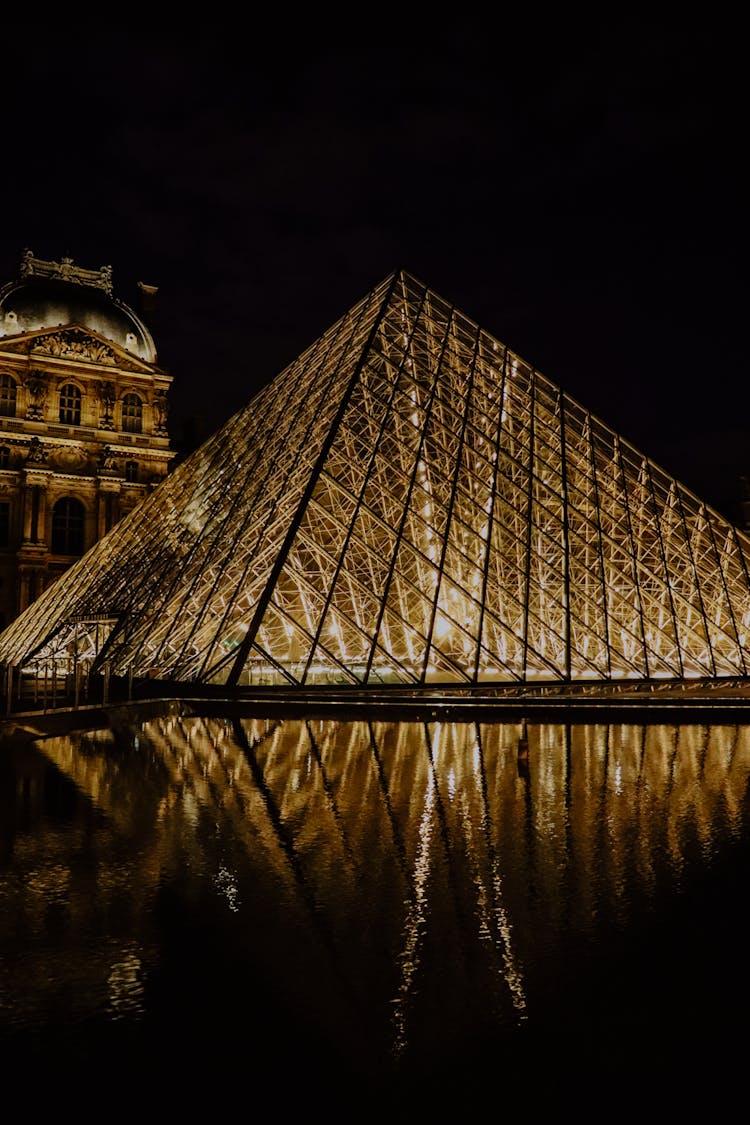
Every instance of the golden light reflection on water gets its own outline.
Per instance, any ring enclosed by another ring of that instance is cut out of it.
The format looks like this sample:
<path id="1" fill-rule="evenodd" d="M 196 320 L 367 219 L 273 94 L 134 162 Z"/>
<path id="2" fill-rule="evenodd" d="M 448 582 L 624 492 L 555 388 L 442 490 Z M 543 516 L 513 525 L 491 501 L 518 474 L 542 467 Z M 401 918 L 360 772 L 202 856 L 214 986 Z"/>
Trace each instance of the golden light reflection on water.
<path id="1" fill-rule="evenodd" d="M 100 1005 L 116 1020 L 148 1011 L 150 979 L 166 955 L 156 909 L 165 886 L 176 886 L 188 905 L 215 910 L 217 933 L 237 942 L 312 1017 L 357 1048 L 401 1059 L 419 1042 L 436 1040 L 441 1019 L 459 1028 L 479 1022 L 509 1029 L 535 1017 L 538 969 L 562 941 L 623 925 L 748 829 L 744 819 L 750 762 L 750 727 L 343 722 L 171 718 L 110 731 L 76 734 L 39 743 L 44 756 L 74 788 L 82 804 L 61 829 L 40 812 L 44 803 L 38 763 L 18 764 L 15 830 L 7 836 L 0 875 L 0 1003 L 7 1024 L 40 1019 L 46 1005 Z M 64 951 L 51 968 L 50 945 L 59 938 Z M 20 785 L 25 771 L 35 771 L 36 787 Z"/>
<path id="2" fill-rule="evenodd" d="M 128 950 L 123 950 L 120 959 L 113 963 L 108 977 L 109 1009 L 113 1019 L 133 1018 L 144 1010 L 144 992 L 142 975 L 143 969 L 138 947 Z"/>
<path id="3" fill-rule="evenodd" d="M 394 1004 L 394 1054 L 398 1057 L 404 1050 L 408 1041 L 407 1022 L 409 1004 L 419 964 L 419 950 L 422 933 L 428 917 L 428 904 L 427 893 L 429 876 L 435 788 L 429 783 L 425 799 L 425 804 L 419 827 L 419 847 L 415 858 L 412 893 L 406 904 L 406 914 L 403 929 L 403 947 L 399 957 L 402 974 Z"/>

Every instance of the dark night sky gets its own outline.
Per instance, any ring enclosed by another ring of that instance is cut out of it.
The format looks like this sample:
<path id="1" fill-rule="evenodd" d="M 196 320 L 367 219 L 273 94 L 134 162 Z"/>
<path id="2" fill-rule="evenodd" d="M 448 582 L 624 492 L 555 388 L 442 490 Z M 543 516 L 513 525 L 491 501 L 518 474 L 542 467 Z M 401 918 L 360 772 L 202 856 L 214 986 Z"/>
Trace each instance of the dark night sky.
<path id="1" fill-rule="evenodd" d="M 25 246 L 44 259 L 69 256 L 84 267 L 112 264 L 116 297 L 137 305 L 137 280 L 158 286 L 158 319 L 152 324 L 161 363 L 174 377 L 170 426 L 175 440 L 194 422 L 206 437 L 386 275 L 402 266 L 439 292 L 724 514 L 738 519 L 739 476 L 750 473 L 750 419 L 744 327 L 746 307 L 746 97 L 739 28 L 695 24 L 543 28 L 546 17 L 486 27 L 469 11 L 457 11 L 446 31 L 403 30 L 393 16 L 379 34 L 298 28 L 290 40 L 291 9 L 270 33 L 125 29 L 121 26 L 82 31 L 64 23 L 41 38 L 33 26 L 11 28 L 4 48 L 0 282 L 14 277 Z"/>

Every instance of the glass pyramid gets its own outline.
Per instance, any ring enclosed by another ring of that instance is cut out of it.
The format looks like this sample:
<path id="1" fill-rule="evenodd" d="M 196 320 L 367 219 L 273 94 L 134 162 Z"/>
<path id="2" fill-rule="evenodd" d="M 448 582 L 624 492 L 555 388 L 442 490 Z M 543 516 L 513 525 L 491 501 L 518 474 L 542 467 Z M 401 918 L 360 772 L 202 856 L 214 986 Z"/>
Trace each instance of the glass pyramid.
<path id="1" fill-rule="evenodd" d="M 746 676 L 750 662 L 749 539 L 580 405 L 413 276 L 398 271 L 378 285 L 230 420 L 0 635 L 0 661 L 19 667 L 63 658 L 71 653 L 115 674 L 242 686 L 261 683 L 450 684 L 678 679 Z"/>

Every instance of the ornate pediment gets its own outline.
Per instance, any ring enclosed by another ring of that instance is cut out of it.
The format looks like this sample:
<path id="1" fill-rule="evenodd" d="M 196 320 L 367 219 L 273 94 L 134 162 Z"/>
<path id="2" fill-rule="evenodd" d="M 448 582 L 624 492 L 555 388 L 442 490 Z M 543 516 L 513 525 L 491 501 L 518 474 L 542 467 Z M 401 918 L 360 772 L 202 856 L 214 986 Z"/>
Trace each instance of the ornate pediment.
<path id="1" fill-rule="evenodd" d="M 0 351 L 9 354 L 20 354 L 35 357 L 50 357 L 115 367 L 120 370 L 152 374 L 153 366 L 137 359 L 118 346 L 90 331 L 79 326 L 71 326 L 52 331 L 48 330 L 37 331 L 9 338 L 0 338 Z"/>
<path id="2" fill-rule="evenodd" d="M 30 355 L 45 355 L 101 364 L 116 365 L 117 357 L 113 348 L 104 342 L 77 328 L 37 336 L 29 348 Z"/>

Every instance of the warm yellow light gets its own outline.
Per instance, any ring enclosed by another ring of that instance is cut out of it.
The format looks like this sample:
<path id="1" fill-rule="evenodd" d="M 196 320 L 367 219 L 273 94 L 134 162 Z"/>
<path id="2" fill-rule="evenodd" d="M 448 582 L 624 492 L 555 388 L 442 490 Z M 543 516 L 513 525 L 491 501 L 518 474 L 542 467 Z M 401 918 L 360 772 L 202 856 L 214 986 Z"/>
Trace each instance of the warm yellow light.
<path id="1" fill-rule="evenodd" d="M 435 634 L 438 639 L 443 639 L 451 630 L 451 622 L 441 614 L 438 614 L 435 623 Z"/>

